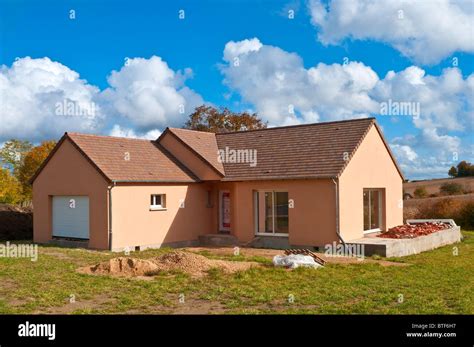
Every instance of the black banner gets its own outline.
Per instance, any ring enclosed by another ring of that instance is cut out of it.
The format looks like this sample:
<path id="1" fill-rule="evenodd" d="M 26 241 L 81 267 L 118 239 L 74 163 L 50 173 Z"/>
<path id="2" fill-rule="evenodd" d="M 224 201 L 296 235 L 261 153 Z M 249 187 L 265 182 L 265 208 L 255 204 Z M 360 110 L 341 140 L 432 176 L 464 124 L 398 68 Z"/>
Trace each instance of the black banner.
<path id="1" fill-rule="evenodd" d="M 81 344 L 94 344 L 98 341 L 106 341 L 107 345 L 118 344 L 129 344 L 139 346 L 155 341 L 154 345 L 168 344 L 167 341 L 175 339 L 177 343 L 189 342 L 194 344 L 198 343 L 224 343 L 249 340 L 254 344 L 254 340 L 262 340 L 268 344 L 282 342 L 289 339 L 297 343 L 311 343 L 316 346 L 326 341 L 325 345 L 339 345 L 346 343 L 371 346 L 402 345 L 474 346 L 473 316 L 428 316 L 424 315 L 402 316 L 372 316 L 367 315 L 333 316 L 275 316 L 271 315 L 249 316 L 191 316 L 109 315 L 67 316 L 41 315 L 33 316 L 11 315 L 0 317 L 0 347 L 35 345 L 67 346 Z"/>

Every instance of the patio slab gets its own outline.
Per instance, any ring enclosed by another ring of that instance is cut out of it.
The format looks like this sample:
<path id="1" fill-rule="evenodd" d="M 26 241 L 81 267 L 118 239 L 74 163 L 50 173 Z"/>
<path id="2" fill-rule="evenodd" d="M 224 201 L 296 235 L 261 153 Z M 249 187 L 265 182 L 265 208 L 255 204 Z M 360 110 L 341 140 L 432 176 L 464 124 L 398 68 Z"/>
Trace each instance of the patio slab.
<path id="1" fill-rule="evenodd" d="M 448 229 L 442 230 L 431 234 L 409 239 L 396 239 L 375 237 L 377 235 L 372 235 L 359 239 L 348 241 L 347 244 L 351 244 L 364 245 L 364 250 L 365 256 L 378 255 L 386 257 L 401 257 L 416 254 L 443 246 L 461 241 L 462 237 L 460 227 L 454 224 Z"/>

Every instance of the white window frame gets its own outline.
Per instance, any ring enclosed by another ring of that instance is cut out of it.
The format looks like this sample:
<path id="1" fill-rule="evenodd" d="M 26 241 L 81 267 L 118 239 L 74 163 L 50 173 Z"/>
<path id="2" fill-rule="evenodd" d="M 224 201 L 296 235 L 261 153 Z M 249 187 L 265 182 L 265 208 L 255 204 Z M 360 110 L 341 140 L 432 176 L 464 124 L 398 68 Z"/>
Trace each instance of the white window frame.
<path id="1" fill-rule="evenodd" d="M 363 188 L 363 193 L 365 189 L 366 192 L 372 191 L 376 191 L 378 194 L 379 203 L 378 210 L 379 219 L 378 223 L 379 227 L 377 228 L 366 230 L 363 231 L 363 234 L 368 234 L 378 232 L 382 231 L 381 230 L 383 218 L 382 220 L 382 214 L 383 210 L 382 208 L 383 202 L 383 198 L 382 189 L 376 188 Z M 369 201 L 369 224 L 371 219 L 370 216 L 371 212 L 370 207 L 370 202 L 371 202 L 370 198 L 370 194 L 368 195 Z"/>
<path id="2" fill-rule="evenodd" d="M 166 210 L 166 194 L 151 194 L 150 199 L 151 197 L 150 211 L 161 211 Z M 156 204 L 156 197 L 159 196 L 161 197 L 161 202 L 160 204 Z"/>
<path id="3" fill-rule="evenodd" d="M 287 233 L 274 233 L 275 227 L 275 193 L 288 193 L 289 196 L 289 191 L 283 190 L 276 190 L 267 189 L 263 190 L 254 190 L 254 216 L 255 214 L 254 223 L 255 235 L 261 236 L 280 237 L 289 237 L 289 229 Z M 272 227 L 273 233 L 258 232 L 259 228 L 258 222 L 259 218 L 258 214 L 257 193 L 272 193 L 273 195 L 272 200 L 273 198 L 272 214 L 273 218 L 272 219 Z"/>

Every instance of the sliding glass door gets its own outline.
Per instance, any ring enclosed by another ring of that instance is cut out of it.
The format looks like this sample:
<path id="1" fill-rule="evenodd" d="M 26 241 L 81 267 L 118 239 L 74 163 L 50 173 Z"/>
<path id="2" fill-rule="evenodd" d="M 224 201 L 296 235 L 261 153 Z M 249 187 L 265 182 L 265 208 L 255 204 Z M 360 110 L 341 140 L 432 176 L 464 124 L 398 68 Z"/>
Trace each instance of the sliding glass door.
<path id="1" fill-rule="evenodd" d="M 254 194 L 255 220 L 255 228 L 257 234 L 265 234 L 270 235 L 283 234 L 288 234 L 289 230 L 288 201 L 288 192 L 268 191 L 256 191 Z"/>
<path id="2" fill-rule="evenodd" d="M 378 189 L 363 189 L 363 202 L 364 224 L 364 232 L 368 232 L 377 231 L 381 230 L 382 226 L 382 191 Z"/>

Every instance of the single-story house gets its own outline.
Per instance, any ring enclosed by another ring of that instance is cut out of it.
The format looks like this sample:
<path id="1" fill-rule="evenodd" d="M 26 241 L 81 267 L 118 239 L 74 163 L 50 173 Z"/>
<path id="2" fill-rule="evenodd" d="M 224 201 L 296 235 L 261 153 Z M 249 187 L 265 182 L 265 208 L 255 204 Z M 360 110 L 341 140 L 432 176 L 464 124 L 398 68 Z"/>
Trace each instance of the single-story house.
<path id="1" fill-rule="evenodd" d="M 74 133 L 65 133 L 33 178 L 34 241 L 40 243 L 61 240 L 83 241 L 88 248 L 118 250 L 168 246 L 184 246 L 196 244 L 200 236 L 211 234 L 230 234 L 243 244 L 250 243 L 257 238 L 277 247 L 319 247 L 331 243 L 361 238 L 366 233 L 385 230 L 402 223 L 402 189 L 403 175 L 374 118 L 279 127 L 217 134 L 168 127 L 157 140 L 132 139 Z"/>

